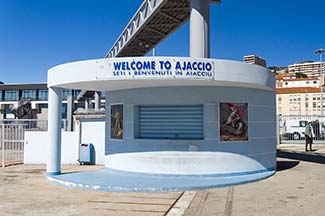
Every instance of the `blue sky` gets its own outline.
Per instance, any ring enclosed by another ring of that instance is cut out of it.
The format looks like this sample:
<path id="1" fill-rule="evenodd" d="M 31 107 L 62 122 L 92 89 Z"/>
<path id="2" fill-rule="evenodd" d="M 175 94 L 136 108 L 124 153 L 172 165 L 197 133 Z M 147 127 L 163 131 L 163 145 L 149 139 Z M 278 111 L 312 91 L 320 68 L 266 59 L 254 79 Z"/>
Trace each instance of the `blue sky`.
<path id="1" fill-rule="evenodd" d="M 100 0 L 0 0 L 0 79 L 6 83 L 28 83 L 47 82 L 47 70 L 53 66 L 67 62 L 104 57 L 143 0 L 128 0 L 122 1 Z M 311 0 L 307 1 L 297 0 L 275 0 L 271 1 L 251 0 L 242 1 L 234 0 L 223 0 L 222 5 L 211 5 L 211 58 L 229 59 L 242 61 L 242 56 L 248 54 L 256 54 L 266 59 L 269 66 L 285 66 L 289 64 L 305 60 L 318 60 L 318 56 L 313 53 L 315 49 L 325 47 L 325 0 Z M 159 45 L 156 50 L 157 55 L 164 56 L 188 56 L 189 31 L 187 23 L 184 26 Z"/>

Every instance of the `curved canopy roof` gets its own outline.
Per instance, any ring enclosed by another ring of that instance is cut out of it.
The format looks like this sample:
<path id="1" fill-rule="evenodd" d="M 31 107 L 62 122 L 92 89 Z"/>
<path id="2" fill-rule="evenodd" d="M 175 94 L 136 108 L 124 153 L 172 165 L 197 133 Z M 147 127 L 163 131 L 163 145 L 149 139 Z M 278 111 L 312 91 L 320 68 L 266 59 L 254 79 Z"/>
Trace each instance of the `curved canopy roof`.
<path id="1" fill-rule="evenodd" d="M 98 91 L 110 91 L 126 89 L 151 87 L 174 86 L 222 86 L 243 87 L 270 90 L 274 90 L 275 86 L 275 78 L 274 74 L 264 67 L 234 61 L 210 59 L 200 59 L 173 57 L 136 57 L 132 58 L 115 58 L 91 60 L 75 62 L 65 64 L 57 66 L 49 70 L 48 77 L 48 87 L 58 87 L 70 89 L 80 89 Z"/>

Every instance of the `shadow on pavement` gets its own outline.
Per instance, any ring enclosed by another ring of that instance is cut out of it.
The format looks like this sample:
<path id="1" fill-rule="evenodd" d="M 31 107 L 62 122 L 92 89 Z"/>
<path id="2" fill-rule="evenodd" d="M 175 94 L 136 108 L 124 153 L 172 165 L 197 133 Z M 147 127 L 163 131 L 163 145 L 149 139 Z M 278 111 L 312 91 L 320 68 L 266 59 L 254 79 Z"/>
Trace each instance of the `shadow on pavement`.
<path id="1" fill-rule="evenodd" d="M 292 159 L 302 161 L 304 161 L 316 163 L 325 164 L 325 156 L 321 155 L 314 154 L 310 153 L 298 152 L 285 151 L 281 150 L 277 150 L 277 157 L 282 158 Z"/>
<path id="2" fill-rule="evenodd" d="M 290 169 L 296 166 L 301 162 L 297 161 L 279 161 L 278 159 L 277 164 L 277 172 L 279 171 L 283 171 L 289 169 Z"/>

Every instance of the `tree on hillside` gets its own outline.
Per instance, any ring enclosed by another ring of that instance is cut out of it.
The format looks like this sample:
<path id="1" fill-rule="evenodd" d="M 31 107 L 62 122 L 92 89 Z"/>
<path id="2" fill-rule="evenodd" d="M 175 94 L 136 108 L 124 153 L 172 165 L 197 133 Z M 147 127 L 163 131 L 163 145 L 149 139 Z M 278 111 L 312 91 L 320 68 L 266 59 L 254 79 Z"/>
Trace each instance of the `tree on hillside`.
<path id="1" fill-rule="evenodd" d="M 306 74 L 297 72 L 296 74 L 296 78 L 308 78 L 308 76 Z"/>
<path id="2" fill-rule="evenodd" d="M 283 73 L 283 70 L 286 74 L 288 72 L 288 68 L 286 67 L 271 66 L 267 68 L 269 69 L 273 72 L 276 73 L 281 72 L 279 73 Z"/>

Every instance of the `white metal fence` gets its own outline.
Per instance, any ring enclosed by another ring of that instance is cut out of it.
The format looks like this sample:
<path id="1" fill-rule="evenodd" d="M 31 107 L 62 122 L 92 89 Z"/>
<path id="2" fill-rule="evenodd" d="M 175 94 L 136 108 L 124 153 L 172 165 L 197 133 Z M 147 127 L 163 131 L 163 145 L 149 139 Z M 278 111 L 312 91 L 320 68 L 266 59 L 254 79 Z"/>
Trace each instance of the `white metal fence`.
<path id="1" fill-rule="evenodd" d="M 47 131 L 47 120 L 0 120 L 0 158 L 1 166 L 4 167 L 8 165 L 18 164 L 23 163 L 24 155 L 24 137 L 25 131 Z"/>
<path id="2" fill-rule="evenodd" d="M 305 141 L 305 136 L 304 134 L 305 128 L 308 123 L 308 122 L 312 122 L 312 126 L 314 135 L 314 142 L 317 143 L 325 143 L 325 116 L 312 116 L 294 115 L 296 116 L 290 115 L 292 116 L 279 116 L 278 121 L 279 127 L 278 131 L 279 135 L 279 142 L 282 143 L 304 143 Z"/>

